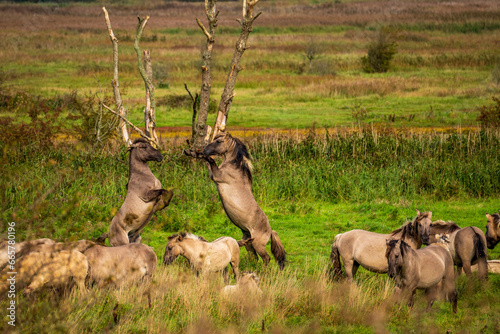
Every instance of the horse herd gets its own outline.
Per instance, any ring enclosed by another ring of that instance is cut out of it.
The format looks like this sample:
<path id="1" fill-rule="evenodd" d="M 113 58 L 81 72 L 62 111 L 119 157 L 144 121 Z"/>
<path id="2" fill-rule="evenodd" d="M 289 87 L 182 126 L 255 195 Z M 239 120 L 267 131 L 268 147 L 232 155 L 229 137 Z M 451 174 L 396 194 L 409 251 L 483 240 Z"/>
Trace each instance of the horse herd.
<path id="1" fill-rule="evenodd" d="M 0 242 L 0 298 L 4 298 L 6 291 L 16 291 L 15 286 L 25 286 L 24 293 L 30 293 L 44 286 L 57 286 L 75 283 L 83 294 L 91 283 L 99 286 L 131 284 L 151 277 L 156 270 L 157 256 L 152 248 L 141 243 L 141 232 L 156 212 L 168 206 L 173 196 L 172 190 L 163 188 L 148 166 L 148 161 L 161 161 L 163 155 L 142 138 L 134 141 L 130 148 L 129 161 L 129 174 L 126 198 L 111 222 L 109 231 L 96 239 L 61 243 L 47 238 L 15 243 L 11 240 Z M 400 298 L 407 294 L 411 306 L 416 289 L 425 289 L 429 309 L 436 298 L 442 297 L 450 301 L 456 312 L 457 296 L 454 265 L 459 273 L 463 269 L 467 275 L 472 275 L 472 266 L 477 265 L 478 279 L 488 279 L 487 247 L 491 249 L 500 241 L 500 214 L 487 215 L 487 236 L 477 227 L 461 228 L 453 222 L 438 221 L 432 222 L 432 212 L 417 212 L 416 218 L 389 234 L 382 234 L 361 230 L 352 230 L 335 236 L 330 257 L 334 277 L 343 277 L 342 264 L 348 281 L 352 281 L 359 267 L 378 273 L 387 273 L 395 282 L 395 294 Z M 266 251 L 266 244 L 271 240 L 271 251 L 280 269 L 285 269 L 286 253 L 278 234 L 271 228 L 268 218 L 257 203 L 252 193 L 252 167 L 246 146 L 228 133 L 221 133 L 199 154 L 207 165 L 210 177 L 216 185 L 226 216 L 243 232 L 241 241 L 226 236 L 210 242 L 199 236 L 183 232 L 169 236 L 162 262 L 168 266 L 180 255 L 187 259 L 195 274 L 222 271 L 226 285 L 229 281 L 227 267 L 231 264 L 236 286 L 226 286 L 225 291 L 234 291 L 241 284 L 260 294 L 258 277 L 252 272 L 241 276 L 238 270 L 240 247 L 245 247 L 257 260 L 260 255 L 265 265 L 269 265 L 270 257 Z M 15 285 L 7 279 L 13 272 L 17 273 Z M 222 164 L 218 165 L 211 156 L 223 156 Z M 104 246 L 106 237 L 111 247 Z"/>

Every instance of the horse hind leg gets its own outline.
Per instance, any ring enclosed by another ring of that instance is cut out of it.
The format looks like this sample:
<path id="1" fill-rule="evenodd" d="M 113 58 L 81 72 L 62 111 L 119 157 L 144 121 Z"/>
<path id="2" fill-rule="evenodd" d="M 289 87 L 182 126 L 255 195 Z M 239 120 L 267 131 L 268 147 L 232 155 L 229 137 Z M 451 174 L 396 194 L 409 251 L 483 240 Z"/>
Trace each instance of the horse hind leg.
<path id="1" fill-rule="evenodd" d="M 244 246 L 248 253 L 252 255 L 257 262 L 258 260 L 258 255 L 255 249 L 252 244 L 249 244 Z M 243 240 L 246 240 L 251 238 L 251 236 L 250 232 L 246 231 L 242 231 L 243 233 Z"/>
<path id="2" fill-rule="evenodd" d="M 344 259 L 344 267 L 345 273 L 349 282 L 352 282 L 355 274 L 356 274 L 359 264 L 355 261 L 351 259 Z"/>
<path id="3" fill-rule="evenodd" d="M 270 261 L 270 257 L 266 251 L 265 247 L 265 243 L 264 245 L 255 243 L 255 241 L 254 240 L 253 246 L 255 250 L 263 260 L 265 266 L 269 266 L 268 265 Z"/>

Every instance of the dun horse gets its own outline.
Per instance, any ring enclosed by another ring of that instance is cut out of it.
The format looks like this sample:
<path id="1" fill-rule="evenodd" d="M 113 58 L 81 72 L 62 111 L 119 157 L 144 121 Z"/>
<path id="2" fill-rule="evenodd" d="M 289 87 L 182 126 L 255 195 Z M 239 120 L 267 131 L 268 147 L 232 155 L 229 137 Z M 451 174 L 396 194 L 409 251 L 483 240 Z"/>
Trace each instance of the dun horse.
<path id="1" fill-rule="evenodd" d="M 421 213 L 417 210 L 417 217 L 412 221 L 407 223 L 390 234 L 381 234 L 373 232 L 361 230 L 353 230 L 340 234 L 336 235 L 332 248 L 330 259 L 331 258 L 334 274 L 339 277 L 342 271 L 340 257 L 344 265 L 344 269 L 348 280 L 352 281 L 360 265 L 370 271 L 378 273 L 386 273 L 388 269 L 387 261 L 385 257 L 386 247 L 386 239 L 392 238 L 401 239 L 410 245 L 415 249 L 420 248 L 422 244 L 429 242 L 426 238 L 431 222 L 432 212 L 425 212 Z"/>
<path id="2" fill-rule="evenodd" d="M 210 177 L 216 184 L 224 210 L 231 221 L 242 231 L 244 240 L 254 238 L 253 243 L 244 247 L 257 258 L 258 253 L 266 265 L 270 262 L 270 258 L 265 249 L 266 244 L 271 240 L 271 251 L 282 270 L 285 265 L 286 253 L 278 235 L 270 226 L 268 218 L 259 206 L 252 193 L 252 167 L 249 154 L 245 145 L 238 139 L 233 137 L 228 133 L 221 133 L 215 137 L 213 142 L 204 149 L 203 153 L 208 166 Z M 225 156 L 223 161 L 219 167 L 210 156 Z"/>
<path id="3" fill-rule="evenodd" d="M 453 261 L 450 253 L 445 245 L 440 243 L 433 244 L 422 249 L 413 250 L 408 244 L 401 240 L 386 240 L 386 256 L 388 264 L 388 273 L 389 277 L 395 280 L 395 294 L 398 299 L 404 294 L 409 294 L 409 307 L 413 306 L 414 299 L 414 295 L 417 289 L 424 289 L 427 299 L 427 311 L 430 309 L 435 299 L 442 296 L 452 303 L 454 312 L 456 313 L 457 305 L 457 291 L 455 287 L 455 279 Z"/>
<path id="4" fill-rule="evenodd" d="M 97 241 L 102 243 L 107 237 L 112 246 L 118 246 L 136 242 L 140 242 L 140 233 L 150 220 L 156 211 L 159 211 L 168 206 L 173 194 L 171 190 L 162 189 L 160 181 L 153 175 L 147 163 L 149 161 L 161 161 L 163 158 L 162 154 L 151 146 L 145 139 L 140 138 L 135 140 L 130 148 L 129 163 L 129 177 L 127 187 L 127 194 L 123 204 L 112 220 L 110 227 L 109 232 L 100 236 Z"/>
<path id="5" fill-rule="evenodd" d="M 472 274 L 471 265 L 478 264 L 478 275 L 480 279 L 488 279 L 488 268 L 486 254 L 486 239 L 483 232 L 478 228 L 473 226 L 461 228 L 455 223 L 439 220 L 431 223 L 429 242 L 434 243 L 438 242 L 436 235 L 446 234 L 449 240 L 448 247 L 457 269 L 459 275 L 463 269 L 466 275 L 471 276 Z"/>
<path id="6" fill-rule="evenodd" d="M 168 238 L 169 240 L 164 253 L 163 263 L 169 265 L 180 255 L 186 258 L 195 272 L 196 277 L 201 270 L 203 274 L 209 272 L 223 271 L 225 283 L 228 283 L 228 278 L 227 266 L 231 263 L 236 283 L 238 280 L 239 270 L 238 272 L 240 247 L 247 245 L 253 241 L 252 239 L 237 242 L 236 240 L 230 237 L 222 237 L 210 243 L 203 238 L 189 233 L 173 234 Z"/>
<path id="7" fill-rule="evenodd" d="M 493 249 L 498 243 L 500 240 L 500 214 L 495 213 L 491 215 L 490 215 L 486 213 L 487 223 L 486 228 L 487 232 L 486 234 L 487 246 L 489 249 Z"/>

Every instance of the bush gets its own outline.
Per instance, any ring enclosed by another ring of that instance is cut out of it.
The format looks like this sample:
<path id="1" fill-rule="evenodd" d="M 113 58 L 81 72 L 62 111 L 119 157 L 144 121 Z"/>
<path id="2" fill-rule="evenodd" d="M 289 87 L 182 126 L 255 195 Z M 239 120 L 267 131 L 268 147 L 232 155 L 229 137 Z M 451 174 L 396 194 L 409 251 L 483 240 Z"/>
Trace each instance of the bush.
<path id="1" fill-rule="evenodd" d="M 394 40 L 396 36 L 392 29 L 387 27 L 384 27 L 379 29 L 378 33 L 368 47 L 368 55 L 361 58 L 363 71 L 367 73 L 382 73 L 387 72 L 390 66 L 390 63 L 397 51 L 397 44 Z"/>
<path id="2" fill-rule="evenodd" d="M 161 88 L 168 88 L 169 86 L 168 82 L 169 76 L 168 71 L 169 73 L 169 70 L 168 65 L 162 63 L 152 64 L 153 72 L 153 80 L 156 87 Z"/>
<path id="3" fill-rule="evenodd" d="M 495 103 L 489 106 L 483 106 L 478 109 L 480 113 L 477 119 L 481 124 L 482 128 L 496 128 L 500 127 L 500 99 L 495 97 L 491 97 Z"/>

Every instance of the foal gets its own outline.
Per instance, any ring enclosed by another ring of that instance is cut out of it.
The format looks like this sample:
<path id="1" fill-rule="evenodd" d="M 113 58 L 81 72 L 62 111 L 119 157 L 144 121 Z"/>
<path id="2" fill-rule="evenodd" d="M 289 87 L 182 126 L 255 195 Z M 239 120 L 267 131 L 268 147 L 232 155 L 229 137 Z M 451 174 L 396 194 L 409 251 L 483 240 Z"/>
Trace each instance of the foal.
<path id="1" fill-rule="evenodd" d="M 229 278 L 227 270 L 228 264 L 231 264 L 236 282 L 238 281 L 238 272 L 240 248 L 251 243 L 254 239 L 249 239 L 242 241 L 237 241 L 230 237 L 222 237 L 210 243 L 203 238 L 192 234 L 183 232 L 183 233 L 171 235 L 165 250 L 163 261 L 164 264 L 169 265 L 180 255 L 187 259 L 194 271 L 197 277 L 202 270 L 202 273 L 211 272 L 223 271 L 224 279 L 227 285 Z"/>

